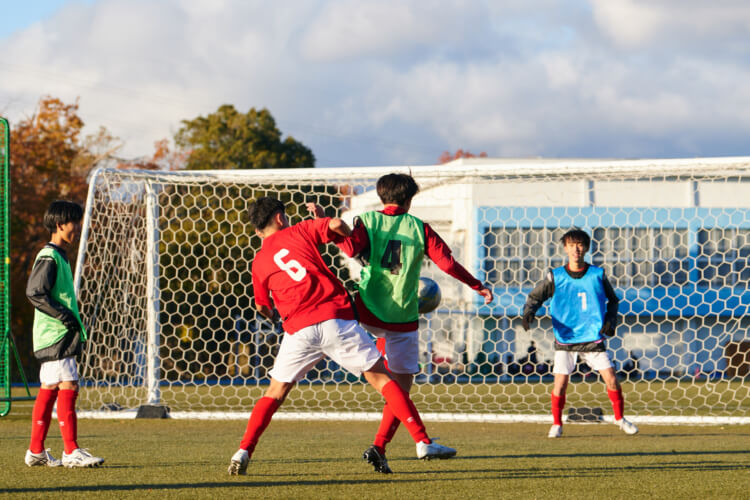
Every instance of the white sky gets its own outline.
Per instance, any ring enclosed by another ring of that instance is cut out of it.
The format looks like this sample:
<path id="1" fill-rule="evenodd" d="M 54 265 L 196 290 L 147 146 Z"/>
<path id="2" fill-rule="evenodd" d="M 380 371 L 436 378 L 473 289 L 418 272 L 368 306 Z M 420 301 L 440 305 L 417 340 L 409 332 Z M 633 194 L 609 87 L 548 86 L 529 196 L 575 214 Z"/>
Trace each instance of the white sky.
<path id="1" fill-rule="evenodd" d="M 124 141 L 123 157 L 150 156 L 155 140 L 172 137 L 182 120 L 214 112 L 221 104 L 232 104 L 243 113 L 251 107 L 270 109 L 281 131 L 312 148 L 319 166 L 434 164 L 443 151 L 461 149 L 502 157 L 594 157 L 621 158 L 750 155 L 750 3 L 745 0 L 441 0 L 293 0 L 276 2 L 244 0 L 0 0 L 0 113 L 13 122 L 30 115 L 41 96 L 51 95 L 69 102 L 80 97 L 80 114 L 91 131 L 102 125 Z"/>

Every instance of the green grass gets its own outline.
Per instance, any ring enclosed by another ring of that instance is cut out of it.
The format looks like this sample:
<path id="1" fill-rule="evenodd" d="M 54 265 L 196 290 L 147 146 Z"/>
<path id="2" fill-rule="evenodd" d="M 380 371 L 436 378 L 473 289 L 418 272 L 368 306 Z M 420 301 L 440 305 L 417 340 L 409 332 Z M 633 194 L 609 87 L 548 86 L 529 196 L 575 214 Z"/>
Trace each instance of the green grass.
<path id="1" fill-rule="evenodd" d="M 683 416 L 747 416 L 750 412 L 750 384 L 746 381 L 701 381 L 652 380 L 648 381 L 622 381 L 628 412 L 634 415 Z M 436 384 L 416 384 L 410 393 L 415 403 L 422 412 L 522 413 L 548 414 L 549 398 L 552 383 Z M 331 384 L 298 385 L 290 394 L 285 405 L 286 410 L 309 411 L 380 411 L 383 397 L 366 384 L 341 385 Z M 161 386 L 162 400 L 174 411 L 200 410 L 223 411 L 246 411 L 246 401 L 256 401 L 268 386 L 238 385 L 234 386 L 198 385 L 196 386 Z M 83 409 L 98 409 L 106 404 L 115 402 L 126 408 L 136 408 L 146 397 L 145 388 L 115 387 L 104 389 L 91 387 L 84 389 L 78 404 Z M 573 382 L 568 386 L 567 406 L 594 406 L 610 408 L 604 384 L 596 379 L 585 382 Z M 13 393 L 20 396 L 20 390 L 15 388 Z"/>
<path id="2" fill-rule="evenodd" d="M 281 420 L 272 422 L 258 446 L 246 477 L 230 477 L 225 470 L 244 430 L 245 421 L 119 420 L 79 420 L 79 443 L 107 460 L 101 469 L 27 468 L 23 463 L 30 427 L 30 403 L 14 403 L 12 413 L 0 420 L 0 497 L 119 498 L 408 498 L 747 498 L 750 484 L 750 425 L 722 426 L 643 426 L 637 436 L 626 436 L 610 424 L 567 424 L 563 439 L 546 439 L 547 424 L 427 423 L 429 433 L 460 452 L 451 460 L 425 462 L 414 459 L 414 444 L 402 428 L 388 450 L 389 463 L 396 473 L 387 477 L 376 473 L 359 458 L 375 432 L 376 422 L 302 422 Z M 46 444 L 59 458 L 63 446 L 54 420 Z"/>

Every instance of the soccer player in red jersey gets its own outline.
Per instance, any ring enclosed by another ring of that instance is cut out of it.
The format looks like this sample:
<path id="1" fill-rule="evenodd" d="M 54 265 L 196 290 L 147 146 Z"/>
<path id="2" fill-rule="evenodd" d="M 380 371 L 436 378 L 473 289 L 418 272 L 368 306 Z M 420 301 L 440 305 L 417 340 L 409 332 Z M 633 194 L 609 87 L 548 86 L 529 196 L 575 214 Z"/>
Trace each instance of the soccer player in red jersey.
<path id="1" fill-rule="evenodd" d="M 425 255 L 443 271 L 473 289 L 483 297 L 486 305 L 492 301 L 492 291 L 475 278 L 453 258 L 451 249 L 428 224 L 408 213 L 413 198 L 419 190 L 419 186 L 409 174 L 386 174 L 377 180 L 376 189 L 383 206 L 382 210 L 367 212 L 357 218 L 351 237 L 337 245 L 349 256 L 357 258 L 363 265 L 362 276 L 355 302 L 360 322 L 365 329 L 378 338 L 377 346 L 385 354 L 388 369 L 407 394 L 412 386 L 414 374 L 419 373 L 418 324 L 418 291 L 421 266 Z M 374 467 L 376 472 L 392 473 L 385 456 L 385 448 L 399 427 L 399 421 L 387 402 L 384 407 L 381 422 L 373 443 L 363 454 L 363 458 Z"/>
<path id="2" fill-rule="evenodd" d="M 261 435 L 269 424 L 273 415 L 293 387 L 322 357 L 327 356 L 355 375 L 362 375 L 383 396 L 395 415 L 407 428 L 416 444 L 417 457 L 425 459 L 455 454 L 455 450 L 431 441 L 419 415 L 408 395 L 389 374 L 379 352 L 370 338 L 357 322 L 346 290 L 325 264 L 318 249 L 319 244 L 340 241 L 351 234 L 350 228 L 339 218 L 316 218 L 290 226 L 286 217 L 284 204 L 274 198 L 262 197 L 252 203 L 249 210 L 250 220 L 263 242 L 253 261 L 252 270 L 256 307 L 263 316 L 272 319 L 274 305 L 281 318 L 286 334 L 283 339 L 272 370 L 270 384 L 264 395 L 254 406 L 238 451 L 232 457 L 228 471 L 231 475 L 246 474 L 250 458 Z M 308 203 L 308 209 L 315 212 L 317 206 Z"/>

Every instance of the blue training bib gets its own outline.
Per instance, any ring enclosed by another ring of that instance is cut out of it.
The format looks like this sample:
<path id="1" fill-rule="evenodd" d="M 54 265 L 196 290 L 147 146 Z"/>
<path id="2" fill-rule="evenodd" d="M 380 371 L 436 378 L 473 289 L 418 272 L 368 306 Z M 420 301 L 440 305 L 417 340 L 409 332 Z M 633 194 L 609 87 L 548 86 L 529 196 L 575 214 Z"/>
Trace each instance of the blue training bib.
<path id="1" fill-rule="evenodd" d="M 589 266 L 585 274 L 579 279 L 571 278 L 563 266 L 552 270 L 555 288 L 551 303 L 550 309 L 555 337 L 559 343 L 568 344 L 597 341 L 603 338 L 600 332 L 604 322 L 607 300 L 604 290 L 603 280 L 604 269 L 594 266 Z"/>

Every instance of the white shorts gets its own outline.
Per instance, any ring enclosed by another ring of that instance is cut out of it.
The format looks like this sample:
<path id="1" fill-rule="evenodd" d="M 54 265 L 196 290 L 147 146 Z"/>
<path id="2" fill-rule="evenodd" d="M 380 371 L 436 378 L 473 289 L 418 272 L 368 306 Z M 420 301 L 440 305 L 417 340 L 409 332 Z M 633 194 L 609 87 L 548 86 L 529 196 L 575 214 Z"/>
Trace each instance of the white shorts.
<path id="1" fill-rule="evenodd" d="M 42 385 L 55 385 L 62 382 L 73 381 L 78 381 L 78 376 L 77 363 L 75 357 L 70 356 L 61 360 L 48 361 L 41 364 L 39 378 Z"/>
<path id="2" fill-rule="evenodd" d="M 375 337 L 381 338 L 385 338 L 385 358 L 388 363 L 388 368 L 391 372 L 399 374 L 414 374 L 419 373 L 420 369 L 419 364 L 419 342 L 418 330 L 406 332 L 398 332 L 389 330 L 374 326 L 363 324 L 362 326 Z"/>
<path id="3" fill-rule="evenodd" d="M 592 352 L 586 352 L 564 351 L 559 350 L 555 352 L 553 374 L 569 375 L 572 374 L 576 367 L 576 363 L 580 353 L 582 359 L 592 370 L 601 371 L 612 367 L 611 361 L 609 355 L 606 351 Z"/>
<path id="4" fill-rule="evenodd" d="M 362 328 L 357 321 L 349 320 L 332 319 L 303 328 L 291 335 L 284 334 L 273 368 L 268 374 L 277 381 L 288 383 L 300 381 L 325 355 L 348 371 L 357 376 L 370 369 L 382 357 L 372 340 Z"/>

